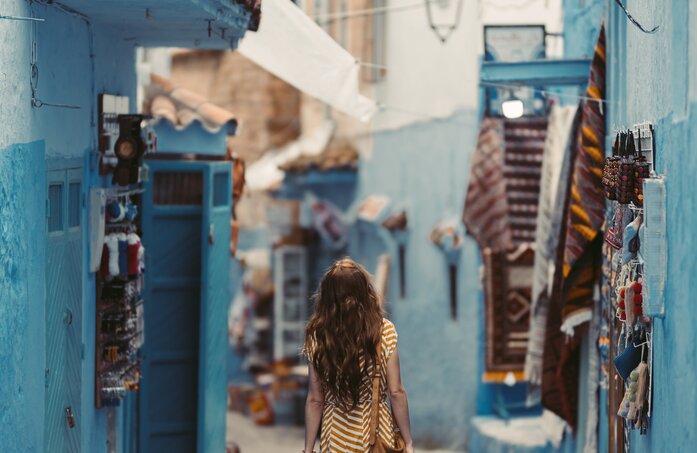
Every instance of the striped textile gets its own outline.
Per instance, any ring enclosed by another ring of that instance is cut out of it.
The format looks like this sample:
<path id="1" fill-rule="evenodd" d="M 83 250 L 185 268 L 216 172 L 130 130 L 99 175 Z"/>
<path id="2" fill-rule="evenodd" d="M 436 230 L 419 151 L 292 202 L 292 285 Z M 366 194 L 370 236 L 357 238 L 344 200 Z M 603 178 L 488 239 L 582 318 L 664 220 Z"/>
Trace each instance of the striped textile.
<path id="1" fill-rule="evenodd" d="M 371 364 L 368 368 L 363 381 L 358 405 L 348 413 L 342 410 L 335 397 L 331 394 L 325 395 L 324 410 L 322 416 L 320 440 L 320 453 L 365 453 L 369 451 L 369 423 L 372 394 L 372 384 L 373 368 Z M 380 407 L 378 417 L 378 434 L 385 444 L 395 447 L 395 433 L 397 429 L 387 397 L 386 365 L 389 358 L 396 348 L 398 339 L 395 327 L 391 321 L 384 318 L 380 352 L 380 357 L 382 370 Z M 312 356 L 312 351 L 305 351 L 310 361 Z"/>
<path id="2" fill-rule="evenodd" d="M 545 141 L 547 130 L 547 117 L 531 117 L 504 121 L 504 141 L 505 145 L 504 174 L 506 189 L 506 194 L 509 211 L 508 215 L 513 244 L 514 248 L 525 243 L 534 243 L 537 224 L 537 216 Z"/>
<path id="3" fill-rule="evenodd" d="M 482 248 L 488 247 L 496 251 L 512 249 L 512 240 L 509 221 L 509 212 L 504 175 L 504 131 L 503 120 L 492 118 L 484 118 L 481 123 L 477 146 L 472 157 L 471 169 L 463 214 L 463 220 L 468 232 Z"/>
<path id="4" fill-rule="evenodd" d="M 547 122 L 545 117 L 532 117 L 513 120 L 493 118 L 483 118 L 481 125 L 477 146 L 473 154 L 469 181 L 466 196 L 463 220 L 468 232 L 477 242 L 481 248 L 489 248 L 495 252 L 509 251 L 522 244 L 534 242 L 541 173 Z"/>
<path id="5" fill-rule="evenodd" d="M 606 128 L 604 112 L 599 102 L 586 101 L 583 107 L 581 124 L 577 147 L 577 156 L 573 172 L 568 215 L 563 267 L 565 283 L 565 294 L 562 312 L 562 329 L 572 334 L 574 327 L 590 319 L 593 300 L 593 288 L 599 273 L 584 266 L 575 266 L 583 254 L 594 254 L 588 261 L 600 263 L 600 245 L 588 249 L 602 228 L 605 212 L 605 197 L 601 181 L 604 158 L 604 141 Z M 590 76 L 586 94 L 589 99 L 605 100 L 605 76 L 606 70 L 605 33 L 604 24 L 601 29 L 591 66 Z M 575 277 L 571 273 L 579 273 Z"/>

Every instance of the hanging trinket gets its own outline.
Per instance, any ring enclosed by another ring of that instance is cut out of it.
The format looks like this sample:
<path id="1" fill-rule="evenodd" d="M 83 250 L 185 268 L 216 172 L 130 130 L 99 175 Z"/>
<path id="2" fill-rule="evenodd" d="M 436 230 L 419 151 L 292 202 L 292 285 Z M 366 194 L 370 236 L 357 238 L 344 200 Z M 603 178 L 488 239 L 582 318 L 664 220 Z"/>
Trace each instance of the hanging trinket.
<path id="1" fill-rule="evenodd" d="M 616 188 L 618 180 L 620 164 L 619 150 L 620 142 L 620 134 L 619 131 L 613 143 L 612 152 L 612 157 L 606 158 L 603 169 L 603 174 L 601 182 L 605 190 L 606 197 L 610 200 L 616 200 Z"/>
<path id="2" fill-rule="evenodd" d="M 633 133 L 630 131 L 626 133 L 621 133 L 621 137 L 619 152 L 621 158 L 621 162 L 619 166 L 618 179 L 618 183 L 616 187 L 616 198 L 619 203 L 624 204 L 628 204 L 634 200 L 635 195 L 634 191 L 635 185 L 635 166 L 634 157 L 636 153 L 636 149 L 634 141 Z"/>
<path id="3" fill-rule="evenodd" d="M 635 161 L 634 168 L 635 173 L 634 174 L 635 185 L 634 188 L 634 197 L 633 201 L 636 206 L 643 206 L 643 182 L 644 178 L 648 178 L 650 170 L 650 163 L 647 162 L 645 157 L 642 156 Z"/>

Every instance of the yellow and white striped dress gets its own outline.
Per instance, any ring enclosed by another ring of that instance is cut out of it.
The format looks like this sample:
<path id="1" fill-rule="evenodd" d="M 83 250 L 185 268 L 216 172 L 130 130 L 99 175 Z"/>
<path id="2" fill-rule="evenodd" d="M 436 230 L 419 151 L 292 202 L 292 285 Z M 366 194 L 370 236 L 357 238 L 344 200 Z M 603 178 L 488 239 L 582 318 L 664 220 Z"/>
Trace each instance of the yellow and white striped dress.
<path id="1" fill-rule="evenodd" d="M 337 403 L 333 395 L 325 395 L 324 409 L 322 416 L 320 443 L 320 453 L 364 453 L 369 451 L 369 422 L 372 393 L 372 382 L 373 370 L 372 364 L 363 379 L 358 405 L 349 412 L 345 412 Z M 395 439 L 395 433 L 398 429 L 393 419 L 391 408 L 387 399 L 386 362 L 397 347 L 397 333 L 395 327 L 391 321 L 383 318 L 383 326 L 380 353 L 381 367 L 380 404 L 378 422 L 378 435 L 386 444 L 394 447 Z M 306 351 L 309 358 L 312 351 Z"/>

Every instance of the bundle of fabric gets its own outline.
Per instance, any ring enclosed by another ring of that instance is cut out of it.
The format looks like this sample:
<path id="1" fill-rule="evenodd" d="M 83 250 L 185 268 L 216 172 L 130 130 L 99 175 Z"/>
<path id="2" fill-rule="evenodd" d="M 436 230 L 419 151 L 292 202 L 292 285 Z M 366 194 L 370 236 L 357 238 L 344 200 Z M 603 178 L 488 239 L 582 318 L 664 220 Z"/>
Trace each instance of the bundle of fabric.
<path id="1" fill-rule="evenodd" d="M 570 187 L 559 244 L 551 299 L 546 323 L 542 388 L 542 405 L 565 419 L 574 430 L 576 426 L 578 395 L 579 345 L 588 321 L 592 318 L 594 299 L 594 290 L 599 277 L 603 237 L 600 233 L 603 224 L 605 207 L 603 187 L 601 183 L 604 153 L 605 119 L 601 103 L 605 98 L 605 31 L 602 25 L 595 51 L 586 95 L 587 99 L 583 106 Z"/>

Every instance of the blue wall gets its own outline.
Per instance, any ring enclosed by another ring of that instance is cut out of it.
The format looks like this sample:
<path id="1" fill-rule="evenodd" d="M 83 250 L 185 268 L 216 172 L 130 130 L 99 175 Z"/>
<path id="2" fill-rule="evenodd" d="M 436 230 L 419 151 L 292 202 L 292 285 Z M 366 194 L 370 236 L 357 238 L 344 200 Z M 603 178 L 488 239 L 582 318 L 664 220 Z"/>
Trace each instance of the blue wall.
<path id="1" fill-rule="evenodd" d="M 392 263 L 387 309 L 398 330 L 403 379 L 409 395 L 413 431 L 420 442 L 444 447 L 461 448 L 466 442 L 468 421 L 475 414 L 481 375 L 479 365 L 481 303 L 479 277 L 479 252 L 474 242 L 467 239 L 459 262 L 458 287 L 458 318 L 454 321 L 450 318 L 448 269 L 444 254 L 431 243 L 429 236 L 434 225 L 446 215 L 452 215 L 460 221 L 469 167 L 469 157 L 474 146 L 478 123 L 476 113 L 468 110 L 445 119 L 413 124 L 394 131 L 375 133 L 372 157 L 363 158 L 360 164 L 357 199 L 373 194 L 385 194 L 397 203 L 405 203 L 408 211 L 409 233 L 406 249 L 406 298 L 402 301 L 399 296 L 396 246 L 383 240 L 373 227 L 364 225 L 357 241 L 352 241 L 350 253 L 371 270 L 375 270 L 378 256 L 386 250 L 391 253 Z"/>
<path id="2" fill-rule="evenodd" d="M 0 450 L 9 452 L 20 451 L 39 451 L 43 450 L 44 366 L 44 347 L 45 335 L 44 308 L 45 290 L 42 277 L 35 285 L 35 275 L 43 276 L 45 272 L 45 192 L 33 189 L 45 186 L 46 174 L 43 142 L 36 142 L 26 145 L 15 145 L 0 150 L 0 383 Z"/>
<path id="3" fill-rule="evenodd" d="M 133 44 L 125 40 L 121 32 L 99 25 L 90 25 L 82 18 L 35 4 L 34 15 L 46 20 L 36 26 L 39 75 L 37 97 L 45 102 L 78 105 L 80 109 L 64 109 L 45 106 L 39 109 L 31 107 L 30 74 L 30 22 L 0 20 L 0 52 L 3 62 L 0 77 L 0 116 L 3 122 L 0 132 L 0 181 L 2 251 L 0 262 L 0 379 L 3 384 L 0 396 L 0 451 L 42 451 L 43 445 L 45 342 L 45 171 L 47 159 L 79 159 L 84 161 L 84 191 L 91 185 L 103 185 L 108 181 L 98 177 L 90 151 L 96 149 L 96 94 L 104 91 L 131 96 L 133 110 L 136 84 Z M 94 358 L 95 312 L 94 277 L 85 267 L 83 277 L 83 329 L 84 359 L 82 365 L 82 450 L 88 452 L 104 451 L 106 447 L 106 412 L 94 410 Z M 22 0 L 4 0 L 3 14 L 31 16 L 28 3 Z M 39 140 L 29 145 L 15 145 Z M 85 261 L 89 250 L 84 247 Z"/>
<path id="4" fill-rule="evenodd" d="M 632 25 L 612 1 L 608 3 L 606 12 L 593 1 L 583 10 L 570 10 L 577 2 L 566 0 L 565 29 L 571 33 L 566 36 L 567 53 L 594 44 L 588 35 L 593 27 L 597 28 L 604 14 L 608 30 L 609 111 L 608 116 L 608 131 L 646 120 L 655 123 L 657 152 L 656 166 L 657 172 L 666 174 L 668 265 L 665 299 L 666 314 L 664 319 L 656 319 L 654 323 L 654 383 L 653 408 L 648 435 L 640 436 L 634 431 L 630 437 L 630 452 L 691 451 L 697 442 L 697 432 L 694 428 L 697 415 L 697 357 L 693 351 L 697 340 L 697 312 L 691 298 L 697 289 L 697 283 L 692 277 L 697 271 L 697 240 L 693 231 L 697 216 L 694 176 L 697 171 L 697 155 L 694 148 L 697 138 L 697 54 L 696 30 L 697 10 L 685 0 L 671 2 L 630 1 L 628 5 L 633 16 L 648 28 L 659 25 L 659 31 L 653 35 L 643 34 Z M 600 451 L 606 451 L 607 441 L 605 404 L 601 405 Z M 588 18 L 581 21 L 572 20 L 579 17 Z"/>

